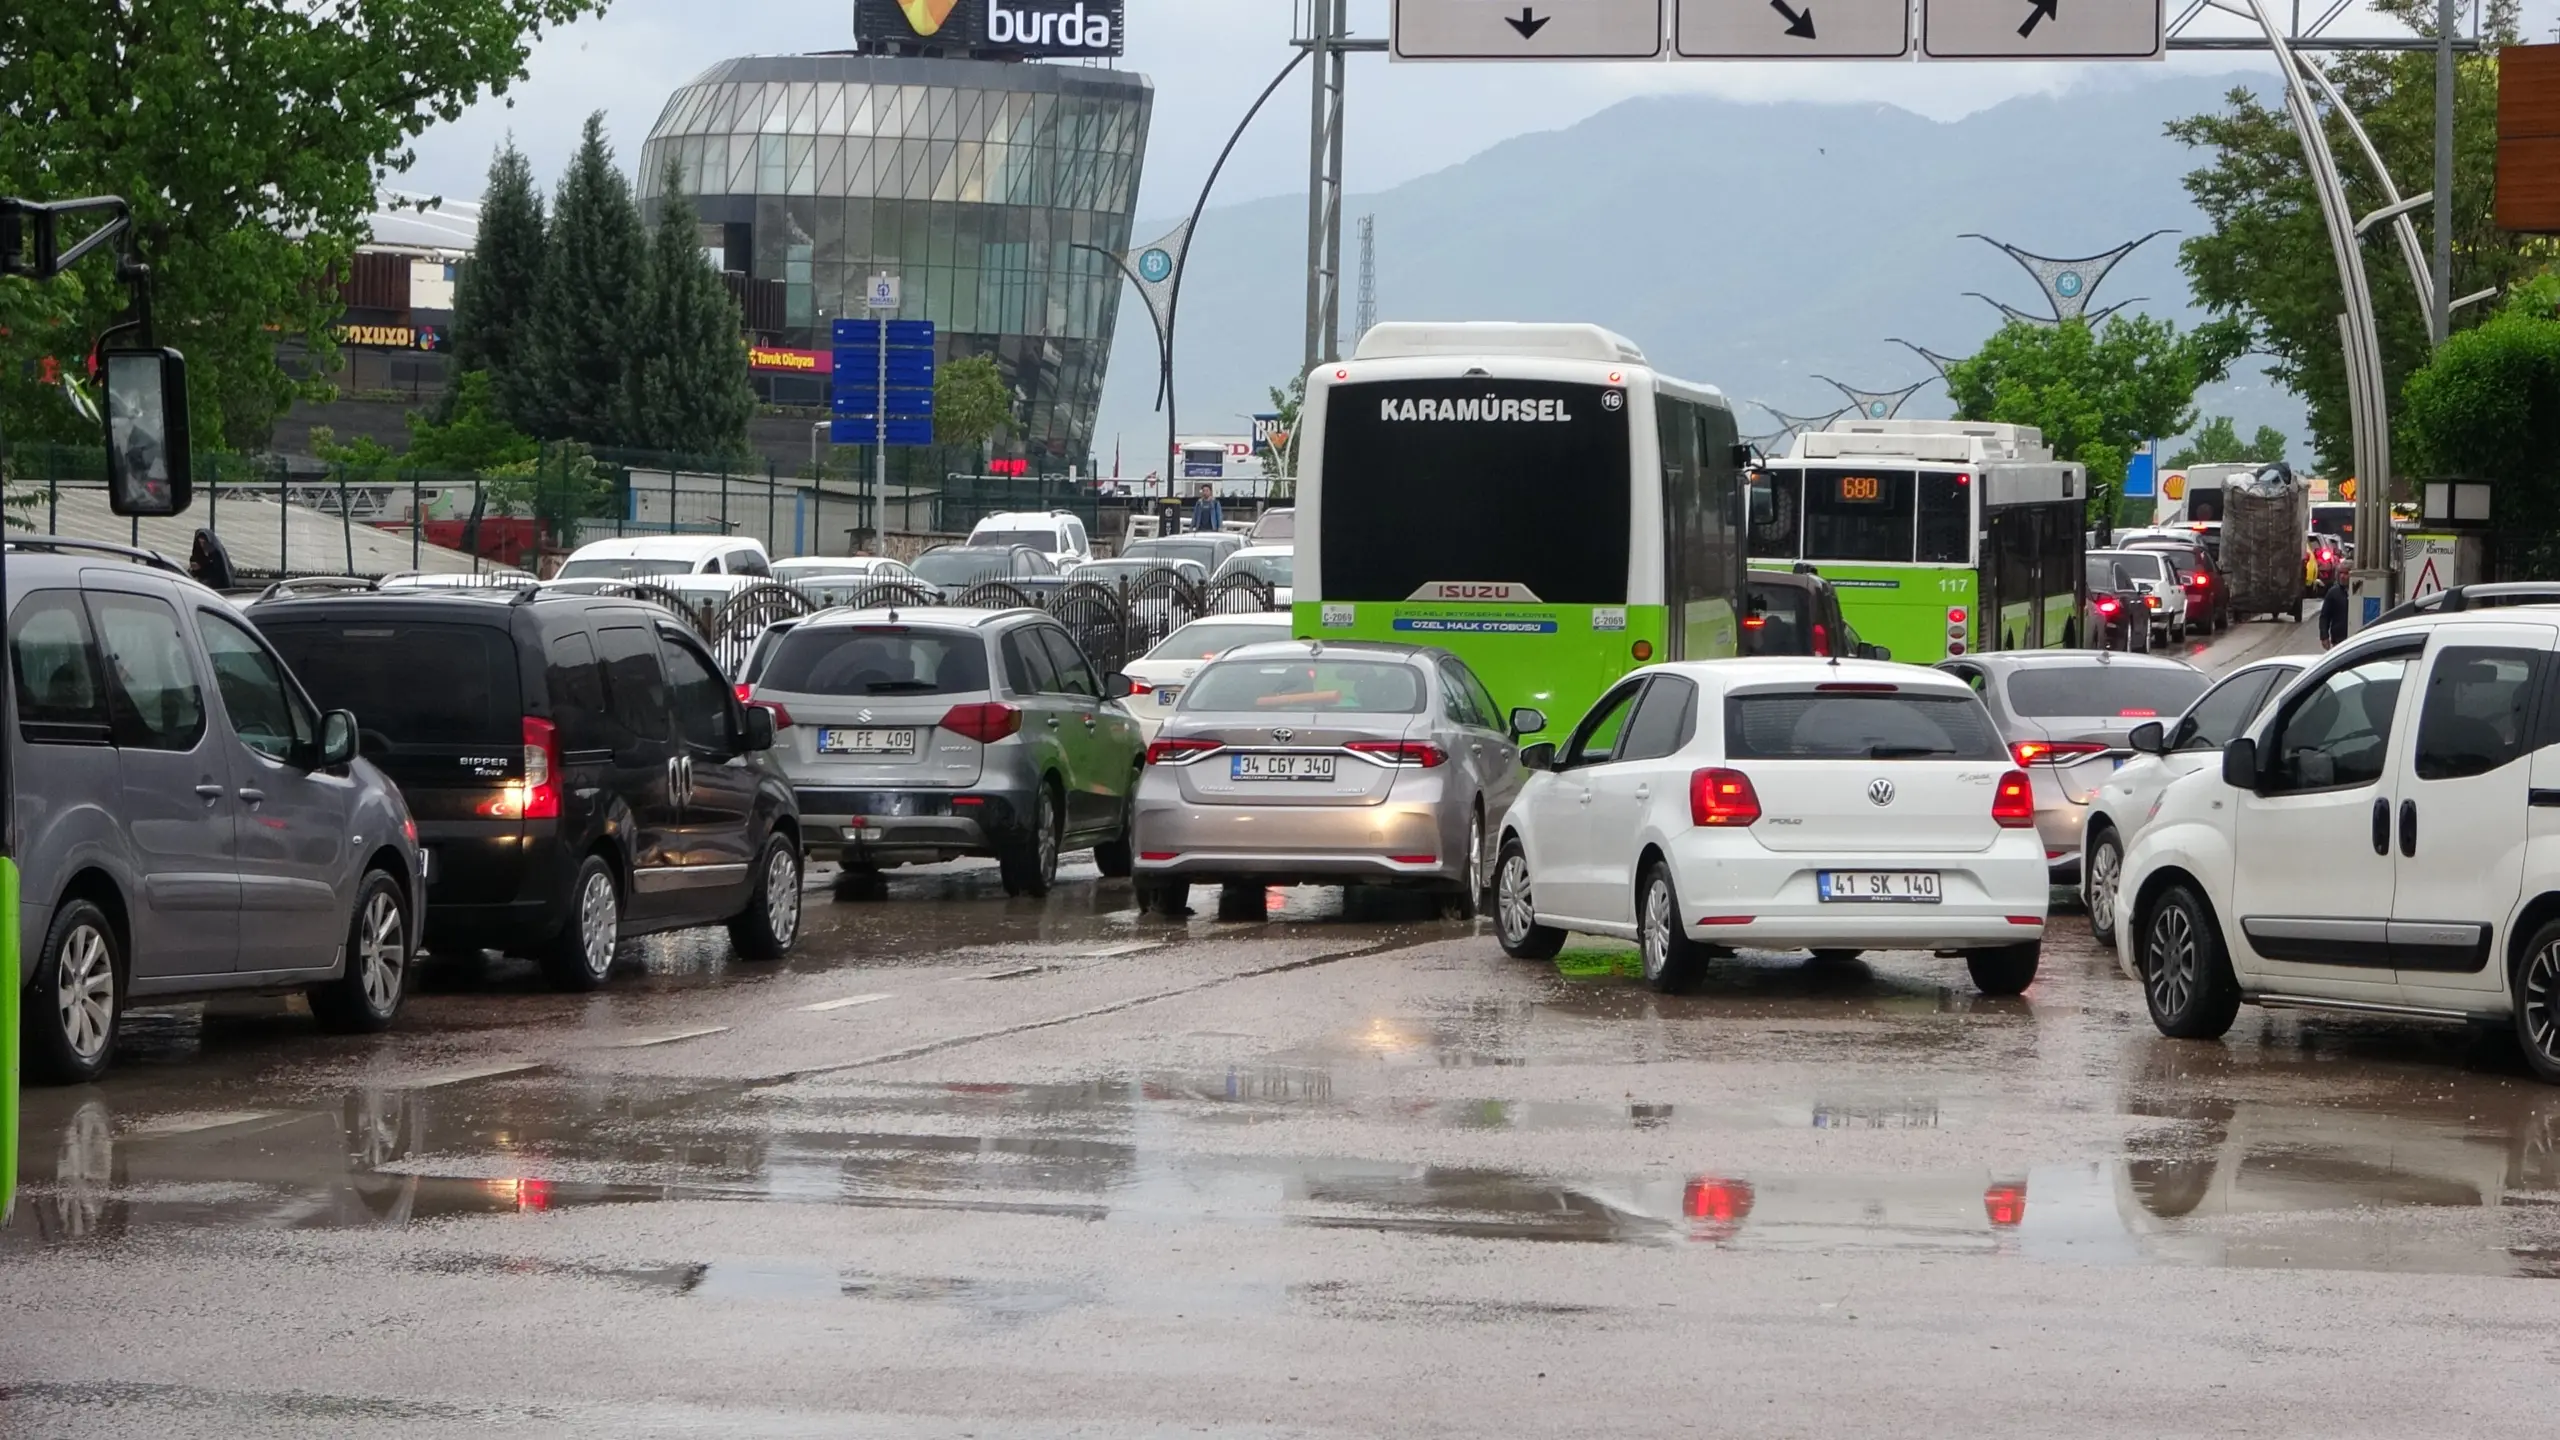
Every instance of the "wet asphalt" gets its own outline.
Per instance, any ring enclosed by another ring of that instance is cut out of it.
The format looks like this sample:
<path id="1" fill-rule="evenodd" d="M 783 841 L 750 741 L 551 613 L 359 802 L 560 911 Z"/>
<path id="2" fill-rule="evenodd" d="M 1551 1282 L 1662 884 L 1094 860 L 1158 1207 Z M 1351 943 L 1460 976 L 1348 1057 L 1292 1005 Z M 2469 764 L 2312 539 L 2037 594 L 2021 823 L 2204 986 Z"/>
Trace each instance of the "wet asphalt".
<path id="1" fill-rule="evenodd" d="M 1719 963 L 1694 995 L 1648 993 L 1625 946 L 1580 941 L 1555 965 L 1506 960 L 1485 928 L 1410 899 L 1294 889 L 1176 923 L 1136 914 L 1127 886 L 1078 865 L 1046 901 L 1005 899 L 989 864 L 898 873 L 883 896 L 840 897 L 815 876 L 798 953 L 779 966 L 737 962 L 717 931 L 634 943 L 607 991 L 557 996 L 512 961 L 436 957 L 392 1034 L 324 1038 L 296 1005 L 268 1000 L 137 1013 L 107 1083 L 27 1095 L 20 1211 L 0 1237 L 0 1435 L 1151 1436 L 1741 1434 L 2505 1434 L 2549 1414 L 2560 1275 L 2560 1103 L 2495 1036 L 2253 1009 L 2221 1045 L 2164 1041 L 2077 912 L 2057 914 L 2037 985 L 2013 1001 L 1975 996 L 1958 960 L 1897 951 L 1842 964 L 1756 953 Z M 2213 647 L 2216 665 L 2303 645 L 2298 631 L 2256 630 Z"/>

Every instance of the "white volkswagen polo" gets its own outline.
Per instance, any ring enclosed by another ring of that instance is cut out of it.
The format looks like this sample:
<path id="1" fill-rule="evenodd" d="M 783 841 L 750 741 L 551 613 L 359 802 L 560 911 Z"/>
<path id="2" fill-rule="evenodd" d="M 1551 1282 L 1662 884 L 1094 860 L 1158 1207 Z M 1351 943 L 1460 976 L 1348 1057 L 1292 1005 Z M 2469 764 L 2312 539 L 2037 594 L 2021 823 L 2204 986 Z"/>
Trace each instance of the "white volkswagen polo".
<path id="1" fill-rule="evenodd" d="M 1743 948 L 1812 950 L 1819 957 L 1895 948 L 1962 954 L 1984 994 L 2018 994 L 2035 978 L 2050 892 L 2028 778 L 2014 767 L 1981 700 L 1956 677 L 1891 663 L 1772 658 L 1674 663 L 1634 672 L 1606 693 L 1562 744 L 1531 745 L 1521 758 L 1534 772 L 1504 822 L 1496 876 L 1496 937 L 1515 958 L 1551 958 L 1570 930 L 1637 940 L 1648 982 L 1663 992 L 1687 987 L 1713 954 Z"/>

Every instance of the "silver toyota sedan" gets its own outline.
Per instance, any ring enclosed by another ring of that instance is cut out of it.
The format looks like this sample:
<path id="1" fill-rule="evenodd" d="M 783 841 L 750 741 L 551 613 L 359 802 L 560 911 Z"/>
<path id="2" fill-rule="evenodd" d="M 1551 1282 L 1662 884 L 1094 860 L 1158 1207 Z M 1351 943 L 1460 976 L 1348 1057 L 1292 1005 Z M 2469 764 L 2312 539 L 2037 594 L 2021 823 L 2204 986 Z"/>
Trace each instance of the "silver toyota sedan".
<path id="1" fill-rule="evenodd" d="M 1545 724 L 1535 711 L 1501 712 L 1486 686 L 1456 656 L 1409 644 L 1290 641 L 1251 643 L 1228 651 L 1193 677 L 1149 747 L 1134 806 L 1135 879 L 1142 907 L 1181 914 L 1194 882 L 1246 889 L 1288 884 L 1371 884 L 1439 890 L 1462 915 L 1474 914 L 1488 885 L 1488 841 L 1522 785 L 1518 737 Z"/>

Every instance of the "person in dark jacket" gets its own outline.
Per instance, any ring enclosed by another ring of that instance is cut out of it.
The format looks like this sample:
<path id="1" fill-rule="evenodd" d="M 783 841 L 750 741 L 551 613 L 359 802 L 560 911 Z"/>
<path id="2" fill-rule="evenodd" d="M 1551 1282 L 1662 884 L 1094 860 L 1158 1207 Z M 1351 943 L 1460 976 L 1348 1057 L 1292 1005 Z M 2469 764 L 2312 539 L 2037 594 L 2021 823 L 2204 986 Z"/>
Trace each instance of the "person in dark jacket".
<path id="1" fill-rule="evenodd" d="M 2332 647 L 2348 637 L 2350 598 L 2347 585 L 2342 579 L 2333 579 L 2323 595 L 2320 603 L 2319 632 L 2323 650 Z"/>

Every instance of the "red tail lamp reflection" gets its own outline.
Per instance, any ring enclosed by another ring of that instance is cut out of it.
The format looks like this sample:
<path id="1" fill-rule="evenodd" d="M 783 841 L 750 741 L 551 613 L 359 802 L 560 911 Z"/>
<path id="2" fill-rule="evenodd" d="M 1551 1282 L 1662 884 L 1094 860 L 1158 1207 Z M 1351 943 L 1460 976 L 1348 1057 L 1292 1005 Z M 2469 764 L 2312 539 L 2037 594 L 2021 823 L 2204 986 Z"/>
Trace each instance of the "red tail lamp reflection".
<path id="1" fill-rule="evenodd" d="M 1683 1214 L 1695 1224 L 1699 1238 L 1723 1240 L 1735 1233 L 1750 1214 L 1754 1201 L 1754 1188 L 1746 1181 L 1701 1177 L 1691 1179 L 1683 1190 Z"/>
<path id="2" fill-rule="evenodd" d="M 2015 1227 L 2021 1223 L 2025 1214 L 2027 1199 L 2027 1188 L 2024 1182 L 2006 1182 L 1992 1185 L 1985 1192 L 1984 1201 L 1988 1223 L 1997 1228 Z"/>

